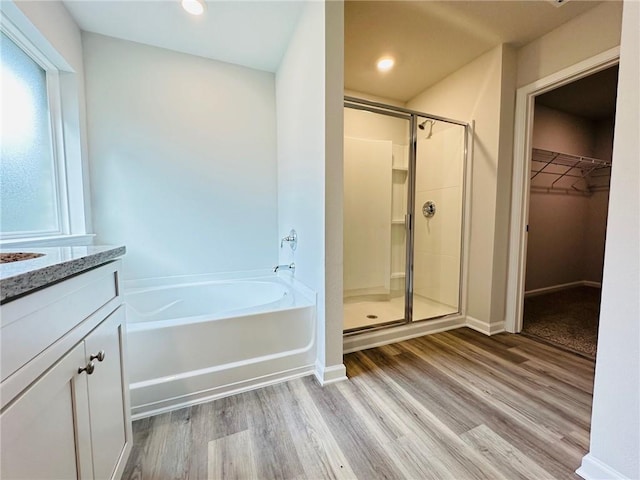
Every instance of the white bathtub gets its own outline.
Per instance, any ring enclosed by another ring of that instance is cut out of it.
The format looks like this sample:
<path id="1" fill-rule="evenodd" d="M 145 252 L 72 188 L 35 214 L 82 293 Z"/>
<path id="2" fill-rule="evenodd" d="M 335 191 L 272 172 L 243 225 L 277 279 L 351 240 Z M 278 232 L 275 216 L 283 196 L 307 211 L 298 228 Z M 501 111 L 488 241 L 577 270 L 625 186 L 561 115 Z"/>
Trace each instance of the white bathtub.
<path id="1" fill-rule="evenodd" d="M 274 275 L 252 279 L 195 281 L 183 278 L 171 285 L 149 286 L 136 282 L 135 288 L 126 288 L 128 369 L 133 417 L 139 418 L 313 372 L 315 357 L 315 300 L 310 291 L 297 288 Z"/>

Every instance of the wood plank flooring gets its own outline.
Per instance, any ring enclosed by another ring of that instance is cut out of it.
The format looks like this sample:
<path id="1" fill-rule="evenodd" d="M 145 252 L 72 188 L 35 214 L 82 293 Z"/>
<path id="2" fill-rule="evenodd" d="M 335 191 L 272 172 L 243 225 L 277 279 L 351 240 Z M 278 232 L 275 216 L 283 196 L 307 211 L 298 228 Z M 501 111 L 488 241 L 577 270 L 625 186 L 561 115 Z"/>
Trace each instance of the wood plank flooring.
<path id="1" fill-rule="evenodd" d="M 123 479 L 322 479 L 326 478 L 391 479 L 579 479 L 574 473 L 588 449 L 594 362 L 523 336 L 504 334 L 488 337 L 466 328 L 346 355 L 345 362 L 350 380 L 321 388 L 311 376 L 134 422 L 134 445 Z"/>

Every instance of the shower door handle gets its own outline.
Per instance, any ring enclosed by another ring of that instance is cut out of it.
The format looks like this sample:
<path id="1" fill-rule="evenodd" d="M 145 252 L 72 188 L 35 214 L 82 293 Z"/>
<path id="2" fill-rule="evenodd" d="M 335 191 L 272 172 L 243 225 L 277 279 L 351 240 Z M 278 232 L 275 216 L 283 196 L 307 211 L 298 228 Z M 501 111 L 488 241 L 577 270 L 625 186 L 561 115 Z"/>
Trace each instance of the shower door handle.
<path id="1" fill-rule="evenodd" d="M 412 217 L 413 216 L 409 213 L 407 214 L 405 214 L 405 226 L 407 230 L 411 230 L 412 226 L 412 221 L 411 223 Z"/>

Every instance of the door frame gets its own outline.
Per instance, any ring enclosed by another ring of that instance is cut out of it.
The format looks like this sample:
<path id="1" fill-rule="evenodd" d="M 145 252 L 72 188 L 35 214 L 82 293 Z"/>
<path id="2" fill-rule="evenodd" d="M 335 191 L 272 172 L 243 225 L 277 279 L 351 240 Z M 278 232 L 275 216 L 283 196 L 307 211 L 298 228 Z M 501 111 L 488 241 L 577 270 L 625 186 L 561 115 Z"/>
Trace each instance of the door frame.
<path id="1" fill-rule="evenodd" d="M 619 63 L 620 47 L 615 47 L 522 87 L 517 90 L 516 97 L 514 135 L 514 147 L 509 245 L 505 331 L 518 334 L 522 329 L 523 321 L 525 276 L 526 272 L 527 230 L 529 208 L 530 170 L 535 97 L 547 92 L 615 65 Z"/>

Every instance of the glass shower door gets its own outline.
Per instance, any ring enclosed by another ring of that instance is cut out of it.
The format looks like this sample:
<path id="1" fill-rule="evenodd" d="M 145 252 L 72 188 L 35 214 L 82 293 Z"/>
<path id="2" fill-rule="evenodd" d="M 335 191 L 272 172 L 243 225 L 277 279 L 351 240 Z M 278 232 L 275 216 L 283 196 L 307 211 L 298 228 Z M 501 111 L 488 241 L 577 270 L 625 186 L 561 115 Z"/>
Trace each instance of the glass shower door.
<path id="1" fill-rule="evenodd" d="M 354 332 L 363 329 L 405 322 L 406 227 L 405 223 L 408 201 L 408 181 L 411 115 L 392 112 L 366 110 L 345 106 L 344 113 L 345 132 L 344 145 L 344 297 L 344 332 Z"/>
<path id="2" fill-rule="evenodd" d="M 412 320 L 422 320 L 460 312 L 461 267 L 463 242 L 464 170 L 466 153 L 465 142 L 466 128 L 461 125 L 421 117 L 417 119 L 414 220 Z"/>

